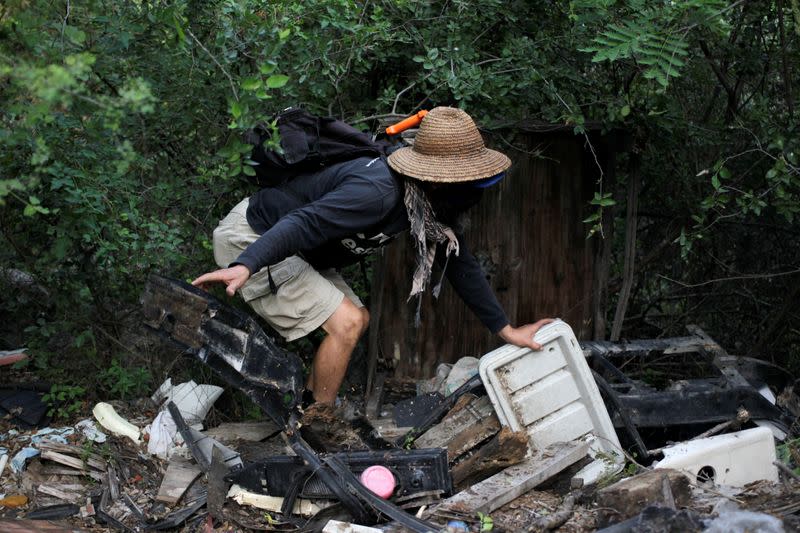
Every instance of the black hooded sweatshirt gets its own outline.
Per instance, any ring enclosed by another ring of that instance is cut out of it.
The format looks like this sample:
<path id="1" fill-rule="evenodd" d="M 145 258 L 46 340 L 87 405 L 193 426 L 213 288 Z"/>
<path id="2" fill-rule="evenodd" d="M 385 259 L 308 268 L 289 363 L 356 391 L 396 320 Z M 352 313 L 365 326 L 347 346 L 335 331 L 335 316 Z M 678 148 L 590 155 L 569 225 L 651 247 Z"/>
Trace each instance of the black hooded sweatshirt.
<path id="1" fill-rule="evenodd" d="M 261 236 L 242 253 L 233 264 L 243 264 L 253 273 L 295 254 L 300 255 L 316 269 L 338 268 L 357 262 L 410 228 L 403 197 L 403 180 L 395 178 L 383 159 L 364 157 L 330 166 L 295 177 L 278 187 L 262 189 L 251 197 L 247 213 L 248 224 Z M 445 275 L 460 297 L 491 332 L 496 333 L 509 323 L 480 266 L 467 247 L 461 234 L 457 233 L 460 251 L 458 256 L 453 255 L 445 262 L 442 248 L 437 253 L 438 264 L 445 265 Z M 443 222 L 452 224 L 451 215 L 459 209 L 443 205 L 440 212 L 449 214 L 441 218 L 434 202 L 434 208 Z"/>

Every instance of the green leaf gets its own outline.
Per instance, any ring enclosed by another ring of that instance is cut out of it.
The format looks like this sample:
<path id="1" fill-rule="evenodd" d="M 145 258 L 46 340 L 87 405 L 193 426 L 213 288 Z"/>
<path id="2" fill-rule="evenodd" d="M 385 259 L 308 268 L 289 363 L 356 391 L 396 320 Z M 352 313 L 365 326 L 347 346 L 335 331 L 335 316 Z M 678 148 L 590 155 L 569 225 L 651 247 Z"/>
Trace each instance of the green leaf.
<path id="1" fill-rule="evenodd" d="M 291 33 L 291 29 L 290 28 L 286 28 L 286 29 L 280 31 L 278 35 L 280 40 L 283 41 L 287 39 Z"/>
<path id="2" fill-rule="evenodd" d="M 235 101 L 231 103 L 230 110 L 231 114 L 234 118 L 238 118 L 240 117 L 242 113 L 242 109 L 241 104 L 237 101 Z"/>
<path id="3" fill-rule="evenodd" d="M 73 26 L 64 26 L 64 35 L 72 42 L 77 45 L 81 45 L 85 42 L 86 38 L 86 33 L 79 29 Z"/>
<path id="4" fill-rule="evenodd" d="M 717 174 L 716 174 L 712 176 L 712 178 L 711 183 L 715 190 L 719 190 L 721 184 Z"/>
<path id="5" fill-rule="evenodd" d="M 626 105 L 621 108 L 620 113 L 622 117 L 626 117 L 630 114 L 631 110 L 629 105 Z"/>
<path id="6" fill-rule="evenodd" d="M 268 88 L 273 89 L 284 87 L 289 80 L 289 77 L 285 75 L 280 74 L 276 74 L 269 77 L 266 82 Z"/>
<path id="7" fill-rule="evenodd" d="M 259 66 L 259 70 L 261 74 L 268 75 L 270 74 L 275 70 L 276 66 L 275 64 L 267 62 L 265 62 Z"/>
<path id="8" fill-rule="evenodd" d="M 251 166 L 247 165 L 243 165 L 242 168 L 242 173 L 248 176 L 254 176 L 257 174 L 256 173 L 255 169 Z"/>
<path id="9" fill-rule="evenodd" d="M 245 90 L 252 91 L 257 89 L 261 87 L 262 83 L 262 79 L 255 77 L 249 77 L 244 79 L 241 83 L 241 87 Z"/>

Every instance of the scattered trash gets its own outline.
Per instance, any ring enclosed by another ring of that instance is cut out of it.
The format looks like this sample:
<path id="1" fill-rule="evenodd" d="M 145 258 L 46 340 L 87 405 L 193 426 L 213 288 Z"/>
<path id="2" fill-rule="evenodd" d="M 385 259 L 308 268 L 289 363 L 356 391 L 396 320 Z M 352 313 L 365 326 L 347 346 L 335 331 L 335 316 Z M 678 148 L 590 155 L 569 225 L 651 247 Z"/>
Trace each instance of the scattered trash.
<path id="1" fill-rule="evenodd" d="M 704 521 L 707 533 L 747 533 L 751 532 L 768 533 L 781 533 L 785 531 L 783 524 L 778 518 L 764 513 L 740 510 L 734 502 L 724 501 L 713 510 L 717 514 L 716 518 Z"/>
<path id="2" fill-rule="evenodd" d="M 239 470 L 243 465 L 240 455 L 235 451 L 223 445 L 204 434 L 188 426 L 182 417 L 176 405 L 172 402 L 167 403 L 169 412 L 190 452 L 201 469 L 206 472 L 209 470 L 212 462 L 212 451 L 215 447 L 221 451 L 224 463 L 232 470 Z"/>
<path id="3" fill-rule="evenodd" d="M 438 369 L 436 378 L 427 383 L 408 383 L 399 398 L 391 378 L 379 376 L 364 406 L 367 418 L 347 427 L 358 433 L 357 445 L 366 448 L 341 451 L 340 442 L 312 441 L 315 418 L 299 410 L 302 387 L 299 359 L 277 347 L 255 321 L 182 282 L 152 276 L 142 299 L 146 326 L 201 361 L 255 402 L 273 423 L 224 425 L 204 433 L 199 428 L 218 392 L 193 382 L 174 385 L 167 379 L 152 397 L 166 406 L 149 426 L 148 452 L 170 461 L 161 465 L 155 483 L 145 474 L 133 476 L 129 468 L 120 478 L 119 499 L 112 505 L 110 475 L 105 505 L 97 505 L 96 518 L 111 527 L 127 527 L 136 518 L 135 528 L 173 527 L 184 522 L 210 530 L 222 522 L 275 529 L 305 525 L 310 530 L 343 532 L 374 531 L 369 525 L 388 520 L 415 532 L 482 529 L 487 513 L 498 513 L 534 488 L 550 480 L 577 489 L 527 522 L 550 530 L 584 512 L 597 518 L 600 512 L 579 499 L 580 492 L 597 490 L 588 483 L 619 474 L 624 458 L 620 442 L 648 466 L 660 451 L 671 456 L 664 434 L 639 432 L 639 428 L 674 427 L 680 411 L 665 402 L 699 400 L 704 408 L 691 407 L 675 442 L 740 430 L 752 420 L 773 424 L 772 430 L 794 436 L 781 391 L 767 379 L 746 381 L 761 368 L 755 364 L 740 368 L 715 351 L 713 360 L 724 377 L 670 382 L 658 389 L 629 377 L 605 357 L 610 354 L 647 354 L 654 348 L 674 352 L 675 340 L 588 343 L 585 356 L 568 326 L 560 321 L 541 329 L 536 339 L 546 347 L 541 353 L 507 346 L 478 360 L 471 357 Z M 591 494 L 598 501 L 616 496 L 630 518 L 610 527 L 619 532 L 671 523 L 700 528 L 700 514 L 673 509 L 697 497 L 687 489 L 697 478 L 658 468 Z M 682 348 L 716 350 L 714 342 L 696 333 L 678 343 Z M 588 456 L 595 459 L 570 480 L 571 467 Z M 132 489 L 148 483 L 151 507 Z M 395 420 L 384 413 L 383 397 L 393 403 Z M 782 509 L 800 511 L 800 499 L 783 504 Z M 737 398 L 742 398 L 748 414 L 740 418 L 738 409 Z M 161 506 L 188 502 L 172 512 Z M 172 451 L 188 450 L 193 462 Z M 349 516 L 348 522 L 337 522 L 342 511 Z M 642 507 L 657 500 L 663 507 Z M 306 523 L 300 517 L 320 513 Z M 716 393 L 722 404 L 710 404 Z M 288 445 L 296 455 L 284 455 Z M 197 511 L 206 505 L 208 516 Z M 619 510 L 609 520 L 622 518 Z M 409 398 L 416 390 L 425 394 Z"/>
<path id="4" fill-rule="evenodd" d="M 139 443 L 140 432 L 138 428 L 120 416 L 110 404 L 102 402 L 94 406 L 93 413 L 95 418 L 102 427 L 114 434 L 128 437 L 135 442 Z"/>
<path id="5" fill-rule="evenodd" d="M 76 429 L 72 427 L 52 428 L 47 427 L 40 430 L 30 437 L 30 442 L 34 445 L 40 444 L 43 440 L 47 440 L 51 442 L 58 442 L 64 444 L 68 443 L 66 437 L 74 434 Z"/>
<path id="6" fill-rule="evenodd" d="M 190 486 L 202 473 L 201 467 L 191 463 L 186 459 L 179 457 L 174 457 L 170 462 L 165 473 L 155 499 L 169 504 L 176 504 L 181 498 Z"/>
<path id="7" fill-rule="evenodd" d="M 639 515 L 619 523 L 597 531 L 597 533 L 638 533 L 642 532 L 675 533 L 691 533 L 703 531 L 703 525 L 698 514 L 688 509 L 678 511 L 673 508 L 654 505 L 646 507 Z"/>
<path id="8" fill-rule="evenodd" d="M 25 468 L 27 460 L 37 456 L 40 454 L 39 450 L 31 447 L 25 447 L 18 451 L 16 455 L 12 458 L 10 462 L 12 470 L 16 473 L 22 472 Z"/>
<path id="9" fill-rule="evenodd" d="M 322 530 L 322 533 L 382 533 L 384 530 L 371 527 L 334 520 L 329 520 Z"/>
<path id="10" fill-rule="evenodd" d="M 25 349 L 19 349 L 15 350 L 0 351 L 0 366 L 4 366 L 13 364 L 27 359 L 27 355 Z"/>
<path id="11" fill-rule="evenodd" d="M 229 491 L 227 496 L 241 505 L 248 505 L 269 511 L 276 512 L 281 512 L 285 498 L 254 493 L 246 490 L 238 485 L 233 485 Z M 326 505 L 321 505 L 307 500 L 297 499 L 294 504 L 290 513 L 303 516 L 312 516 L 322 510 Z"/>
<path id="12" fill-rule="evenodd" d="M 664 459 L 655 464 L 655 468 L 670 468 L 685 471 L 699 483 L 708 483 L 741 487 L 748 483 L 759 480 L 778 481 L 778 470 L 773 463 L 776 459 L 776 454 L 773 435 L 769 428 L 758 427 L 733 433 L 684 442 L 663 449 Z"/>
<path id="13" fill-rule="evenodd" d="M 395 489 L 396 481 L 391 471 L 386 467 L 379 465 L 372 465 L 362 472 L 359 479 L 366 487 L 381 498 L 386 499 L 392 495 Z"/>
<path id="14" fill-rule="evenodd" d="M 80 513 L 80 507 L 74 504 L 58 504 L 54 505 L 42 507 L 29 511 L 24 517 L 31 520 L 53 520 L 67 518 L 76 515 Z"/>
<path id="15" fill-rule="evenodd" d="M 28 501 L 28 497 L 24 495 L 11 495 L 4 498 L 0 500 L 0 506 L 13 508 L 20 507 L 27 505 Z"/>
<path id="16" fill-rule="evenodd" d="M 170 413 L 164 410 L 160 412 L 149 426 L 145 429 L 145 433 L 149 434 L 148 446 L 147 447 L 148 452 L 164 459 L 168 459 L 176 445 L 177 426 Z"/>
<path id="17" fill-rule="evenodd" d="M 458 520 L 452 520 L 447 523 L 446 530 L 447 533 L 469 533 L 469 526 L 465 522 Z"/>
<path id="18" fill-rule="evenodd" d="M 692 492 L 689 478 L 684 473 L 670 469 L 656 469 L 624 479 L 597 491 L 595 495 L 595 501 L 600 510 L 600 523 L 610 523 L 617 522 L 639 515 L 648 505 L 659 505 L 669 507 L 686 507 L 690 503 Z"/>
<path id="19" fill-rule="evenodd" d="M 91 441 L 101 444 L 105 442 L 107 438 L 106 434 L 99 430 L 93 420 L 89 419 L 84 419 L 76 424 L 75 427 L 82 435 Z"/>
<path id="20" fill-rule="evenodd" d="M 209 410 L 219 397 L 223 391 L 222 387 L 211 385 L 199 385 L 193 381 L 173 385 L 169 377 L 150 398 L 157 403 L 173 401 L 189 426 L 194 426 L 203 422 Z"/>
<path id="21" fill-rule="evenodd" d="M 443 395 L 448 396 L 454 393 L 461 386 L 479 373 L 479 359 L 467 356 L 459 359 L 452 367 L 439 391 Z"/>
<path id="22" fill-rule="evenodd" d="M 41 399 L 50 389 L 50 384 L 32 384 L 19 384 L 0 388 L 0 415 L 10 415 L 12 423 L 16 426 L 23 429 L 30 429 L 47 425 L 51 418 L 47 415 L 50 407 Z"/>

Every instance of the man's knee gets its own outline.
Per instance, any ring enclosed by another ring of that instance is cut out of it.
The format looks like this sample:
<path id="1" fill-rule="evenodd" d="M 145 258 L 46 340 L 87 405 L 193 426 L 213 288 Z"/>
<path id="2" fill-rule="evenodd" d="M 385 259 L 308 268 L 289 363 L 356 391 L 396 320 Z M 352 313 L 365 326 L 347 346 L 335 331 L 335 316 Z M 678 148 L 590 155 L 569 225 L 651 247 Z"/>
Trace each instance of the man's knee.
<path id="1" fill-rule="evenodd" d="M 345 342 L 355 344 L 365 331 L 367 327 L 369 319 L 369 315 L 366 309 L 358 307 L 348 299 L 346 297 L 333 314 L 323 325 L 323 329 L 329 334 Z"/>

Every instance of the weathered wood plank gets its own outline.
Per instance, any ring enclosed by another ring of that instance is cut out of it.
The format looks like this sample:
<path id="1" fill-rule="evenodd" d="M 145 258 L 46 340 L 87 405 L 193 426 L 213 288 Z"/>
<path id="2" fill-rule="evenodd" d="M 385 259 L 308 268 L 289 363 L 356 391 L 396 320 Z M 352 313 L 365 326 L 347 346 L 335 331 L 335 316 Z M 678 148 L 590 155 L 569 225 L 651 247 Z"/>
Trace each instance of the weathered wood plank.
<path id="1" fill-rule="evenodd" d="M 452 461 L 478 444 L 500 431 L 500 424 L 488 397 L 484 396 L 474 399 L 462 408 L 449 415 L 438 424 L 416 439 L 415 448 L 448 448 L 448 459 Z"/>
<path id="2" fill-rule="evenodd" d="M 43 465 L 41 471 L 43 475 L 87 476 L 88 476 L 95 480 L 100 481 L 104 478 L 104 474 L 93 470 L 85 469 L 65 468 L 52 465 Z"/>
<path id="3" fill-rule="evenodd" d="M 580 442 L 560 443 L 545 450 L 519 464 L 510 467 L 446 500 L 434 509 L 429 510 L 429 516 L 433 515 L 437 509 L 463 509 L 473 513 L 478 512 L 489 513 L 522 495 L 586 456 L 588 449 L 588 443 Z"/>
<path id="4" fill-rule="evenodd" d="M 178 502 L 188 488 L 202 472 L 201 468 L 187 459 L 177 456 L 171 459 L 159 489 L 156 500 L 170 504 L 174 504 Z"/>
<path id="5" fill-rule="evenodd" d="M 261 441 L 275 434 L 281 430 L 273 422 L 268 420 L 252 422 L 223 423 L 218 426 L 203 431 L 204 434 L 220 442 L 229 443 L 235 440 L 256 441 Z"/>
<path id="6" fill-rule="evenodd" d="M 63 490 L 67 487 L 60 487 L 50 484 L 45 485 L 44 484 L 37 486 L 37 492 L 43 494 L 49 495 L 71 503 L 77 503 L 83 499 L 83 495 L 77 492 L 74 492 L 70 490 Z M 81 490 L 85 488 L 80 485 Z"/>
<path id="7" fill-rule="evenodd" d="M 526 431 L 514 432 L 505 426 L 494 438 L 480 448 L 473 454 L 465 458 L 451 469 L 453 482 L 458 490 L 494 474 L 503 469 L 523 461 L 528 453 L 528 435 Z"/>
<path id="8" fill-rule="evenodd" d="M 44 449 L 41 452 L 41 459 L 50 460 L 76 469 L 83 470 L 88 466 L 97 470 L 105 471 L 107 467 L 107 463 L 104 461 L 98 461 L 92 458 L 87 458 L 85 462 L 81 459 L 50 450 Z"/>
<path id="9" fill-rule="evenodd" d="M 81 458 L 86 458 L 86 463 L 90 466 L 99 470 L 105 470 L 107 467 L 107 463 L 100 454 L 92 453 L 87 453 L 83 447 L 65 444 L 53 441 L 43 440 L 38 445 L 39 450 L 46 450 Z"/>

